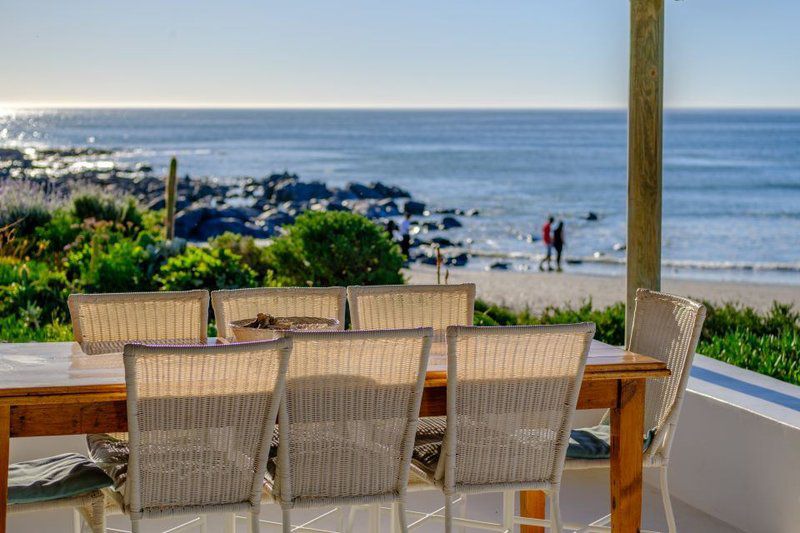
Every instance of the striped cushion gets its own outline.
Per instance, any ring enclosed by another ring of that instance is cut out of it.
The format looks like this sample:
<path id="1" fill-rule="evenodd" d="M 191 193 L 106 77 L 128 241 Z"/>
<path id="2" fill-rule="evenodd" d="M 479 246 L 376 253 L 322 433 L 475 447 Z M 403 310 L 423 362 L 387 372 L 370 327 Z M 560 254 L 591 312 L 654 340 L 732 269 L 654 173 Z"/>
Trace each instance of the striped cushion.
<path id="1" fill-rule="evenodd" d="M 609 459 L 611 450 L 610 445 L 610 425 L 601 424 L 596 426 L 588 428 L 575 429 L 571 431 L 567 454 L 567 459 Z M 654 435 L 654 431 L 650 430 L 643 438 L 643 449 L 645 450 L 649 447 Z"/>

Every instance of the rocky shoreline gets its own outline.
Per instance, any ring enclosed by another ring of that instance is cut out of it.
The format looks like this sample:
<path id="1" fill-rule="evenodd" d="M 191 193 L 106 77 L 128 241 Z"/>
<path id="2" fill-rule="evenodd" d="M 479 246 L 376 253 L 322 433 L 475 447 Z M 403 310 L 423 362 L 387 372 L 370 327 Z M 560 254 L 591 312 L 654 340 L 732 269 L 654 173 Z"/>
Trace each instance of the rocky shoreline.
<path id="1" fill-rule="evenodd" d="M 295 174 L 286 172 L 262 177 L 243 177 L 228 181 L 184 176 L 178 180 L 176 236 L 191 241 L 204 241 L 227 231 L 261 239 L 268 239 L 280 233 L 283 226 L 291 224 L 302 211 L 347 211 L 360 214 L 383 225 L 407 212 L 413 216 L 412 260 L 424 264 L 436 264 L 435 248 L 441 249 L 445 265 L 464 266 L 469 260 L 469 254 L 459 250 L 464 247 L 464 242 L 454 242 L 440 233 L 463 226 L 462 218 L 479 216 L 479 211 L 450 208 L 433 208 L 412 197 L 411 193 L 398 187 L 378 182 L 367 183 L 351 182 L 342 187 L 330 187 L 322 181 L 305 181 Z M 95 148 L 39 149 L 0 148 L 0 184 L 13 180 L 27 181 L 43 187 L 49 194 L 67 196 L 74 190 L 97 189 L 109 194 L 134 197 L 145 209 L 163 209 L 165 205 L 165 179 L 155 175 L 151 166 L 145 163 L 127 165 L 111 160 L 115 151 Z"/>

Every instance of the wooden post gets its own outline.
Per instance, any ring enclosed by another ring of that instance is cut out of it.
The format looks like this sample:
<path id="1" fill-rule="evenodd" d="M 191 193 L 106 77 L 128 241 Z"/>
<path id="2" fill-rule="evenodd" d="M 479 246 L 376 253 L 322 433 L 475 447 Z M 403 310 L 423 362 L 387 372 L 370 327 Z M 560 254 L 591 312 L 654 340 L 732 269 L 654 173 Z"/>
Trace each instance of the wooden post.
<path id="1" fill-rule="evenodd" d="M 628 201 L 626 343 L 629 338 L 637 287 L 660 290 L 661 248 L 663 81 L 664 16 L 664 0 L 631 0 L 630 36 L 630 65 L 628 131 Z"/>
<path id="2" fill-rule="evenodd" d="M 165 222 L 166 239 L 171 240 L 175 238 L 175 215 L 176 207 L 177 185 L 177 159 L 173 157 L 170 163 L 170 167 L 166 185 L 165 198 L 165 205 L 166 209 Z"/>

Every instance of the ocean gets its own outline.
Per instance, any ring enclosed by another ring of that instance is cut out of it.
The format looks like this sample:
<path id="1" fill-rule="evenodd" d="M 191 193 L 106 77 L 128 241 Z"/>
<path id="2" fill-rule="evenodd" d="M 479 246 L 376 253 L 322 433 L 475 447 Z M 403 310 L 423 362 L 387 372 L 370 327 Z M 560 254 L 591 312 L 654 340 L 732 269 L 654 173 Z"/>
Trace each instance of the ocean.
<path id="1" fill-rule="evenodd" d="M 100 147 L 117 150 L 111 158 L 122 163 L 146 162 L 163 174 L 172 154 L 179 158 L 179 173 L 231 180 L 289 170 L 305 180 L 318 179 L 333 185 L 378 180 L 403 187 L 433 208 L 479 209 L 481 216 L 464 218 L 464 227 L 446 232 L 449 239 L 466 241 L 473 257 L 468 268 L 486 268 L 491 262 L 504 261 L 516 270 L 534 269 L 542 250 L 539 242 L 530 242 L 549 213 L 565 222 L 567 270 L 588 273 L 618 273 L 623 271 L 626 209 L 626 115 L 624 111 L 495 110 L 165 110 L 161 109 L 93 110 L 46 110 L 0 111 L 0 146 Z M 663 257 L 664 276 L 800 284 L 800 110 L 684 111 L 665 111 L 663 199 Z M 598 214 L 597 221 L 585 220 L 589 212 Z"/>

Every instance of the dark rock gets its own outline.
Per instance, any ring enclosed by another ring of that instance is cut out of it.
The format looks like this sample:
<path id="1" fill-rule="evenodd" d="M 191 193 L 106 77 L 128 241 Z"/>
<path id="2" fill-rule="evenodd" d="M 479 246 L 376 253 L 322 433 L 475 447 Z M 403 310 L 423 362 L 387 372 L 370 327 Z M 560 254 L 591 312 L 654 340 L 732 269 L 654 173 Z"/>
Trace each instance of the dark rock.
<path id="1" fill-rule="evenodd" d="M 346 185 L 346 189 L 360 199 L 381 199 L 386 197 L 372 187 L 358 183 L 349 183 Z"/>
<path id="2" fill-rule="evenodd" d="M 208 216 L 210 208 L 204 205 L 199 205 L 195 204 L 178 213 L 175 220 L 175 226 L 176 236 L 188 238 L 194 233 L 197 228 Z"/>
<path id="3" fill-rule="evenodd" d="M 493 262 L 493 263 L 489 265 L 489 269 L 494 270 L 508 270 L 510 267 L 510 263 L 506 262 Z"/>
<path id="4" fill-rule="evenodd" d="M 0 160 L 13 161 L 22 161 L 26 160 L 25 154 L 20 150 L 12 148 L 0 148 Z"/>
<path id="5" fill-rule="evenodd" d="M 435 237 L 431 239 L 431 243 L 437 244 L 440 248 L 451 247 L 456 246 L 453 242 L 448 239 L 444 237 Z"/>
<path id="6" fill-rule="evenodd" d="M 381 195 L 381 198 L 410 198 L 411 196 L 408 192 L 398 187 L 394 186 L 388 186 L 380 182 L 373 182 L 368 186 Z"/>
<path id="7" fill-rule="evenodd" d="M 412 215 L 423 215 L 425 212 L 425 204 L 421 202 L 412 200 L 408 200 L 405 204 L 403 209 L 405 213 L 408 213 Z"/>
<path id="8" fill-rule="evenodd" d="M 294 216 L 284 211 L 274 209 L 272 210 L 266 211 L 257 217 L 255 221 L 257 225 L 264 227 L 279 227 L 291 224 L 296 220 Z"/>
<path id="9" fill-rule="evenodd" d="M 595 221 L 599 220 L 599 218 L 597 214 L 593 212 L 588 212 L 585 217 L 585 220 L 590 221 Z"/>
<path id="10" fill-rule="evenodd" d="M 347 203 L 354 213 L 360 214 L 368 218 L 373 219 L 385 218 L 399 215 L 399 209 L 394 201 L 388 199 L 377 202 L 370 200 L 363 200 L 351 201 Z"/>
<path id="11" fill-rule="evenodd" d="M 246 224 L 237 218 L 227 217 L 221 217 L 219 218 L 210 218 L 201 222 L 194 233 L 194 236 L 199 240 L 204 241 L 222 234 L 228 231 L 242 235 L 252 236 L 252 231 Z"/>
<path id="12" fill-rule="evenodd" d="M 421 222 L 420 226 L 423 232 L 434 231 L 439 230 L 439 223 L 430 221 L 426 221 L 422 223 Z"/>
<path id="13" fill-rule="evenodd" d="M 254 219 L 262 213 L 255 208 L 243 206 L 222 206 L 216 210 L 216 212 L 212 215 L 216 218 L 235 218 L 244 221 L 249 221 Z"/>
<path id="14" fill-rule="evenodd" d="M 159 210 L 165 208 L 166 204 L 164 197 L 163 196 L 151 201 L 145 205 L 145 209 L 150 210 Z"/>
<path id="15" fill-rule="evenodd" d="M 349 211 L 349 208 L 344 205 L 340 202 L 335 200 L 321 200 L 321 201 L 314 203 L 310 206 L 310 209 L 316 211 Z"/>
<path id="16" fill-rule="evenodd" d="M 445 264 L 449 266 L 455 266 L 457 267 L 466 265 L 469 259 L 469 255 L 466 253 L 460 253 L 458 255 L 446 258 Z"/>
<path id="17" fill-rule="evenodd" d="M 278 202 L 283 202 L 287 201 L 296 202 L 309 202 L 314 199 L 320 200 L 330 198 L 332 192 L 328 189 L 324 183 L 316 181 L 312 182 L 301 182 L 294 179 L 287 179 L 277 184 L 274 188 L 272 194 L 273 201 Z"/>
<path id="18" fill-rule="evenodd" d="M 435 256 L 430 256 L 426 254 L 419 254 L 415 259 L 415 261 L 421 264 L 432 265 L 436 265 L 437 260 Z"/>
<path id="19" fill-rule="evenodd" d="M 349 200 L 354 200 L 358 199 L 358 196 L 346 189 L 335 188 L 330 199 L 341 202 Z"/>
<path id="20" fill-rule="evenodd" d="M 440 229 L 445 230 L 455 228 L 462 227 L 462 223 L 455 218 L 450 216 L 445 216 L 438 225 Z"/>
<path id="21" fill-rule="evenodd" d="M 184 196 L 179 196 L 176 201 L 176 211 L 180 211 L 185 209 L 191 205 L 191 200 L 188 198 Z"/>

